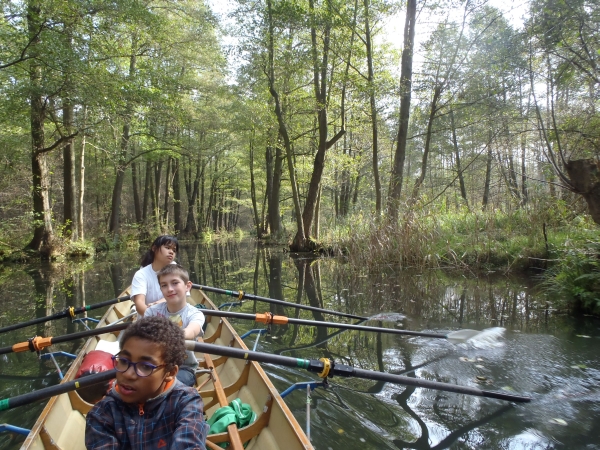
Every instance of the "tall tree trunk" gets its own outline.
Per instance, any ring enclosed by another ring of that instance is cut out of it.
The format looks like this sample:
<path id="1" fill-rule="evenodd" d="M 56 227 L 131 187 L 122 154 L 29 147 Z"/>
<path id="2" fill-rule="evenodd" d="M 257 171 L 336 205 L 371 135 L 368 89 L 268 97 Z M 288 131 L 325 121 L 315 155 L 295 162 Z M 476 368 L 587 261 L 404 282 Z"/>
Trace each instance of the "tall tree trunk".
<path id="1" fill-rule="evenodd" d="M 138 171 L 139 173 L 138 165 L 135 160 L 131 162 L 132 184 L 133 192 L 134 210 L 136 223 L 139 224 L 143 222 L 141 201 L 140 200 L 139 186 L 138 177 Z"/>
<path id="2" fill-rule="evenodd" d="M 199 192 L 199 187 L 201 172 L 201 163 L 198 157 L 196 164 L 196 171 L 195 176 L 191 185 L 191 194 L 188 194 L 187 216 L 185 230 L 185 234 L 196 233 L 197 231 L 197 223 L 195 218 L 194 211 Z M 191 183 L 191 169 L 190 167 L 189 177 Z"/>
<path id="3" fill-rule="evenodd" d="M 273 163 L 273 174 L 271 188 L 271 194 L 269 198 L 268 212 L 271 235 L 276 236 L 280 233 L 281 227 L 280 198 L 283 163 L 282 150 L 280 145 L 275 145 L 275 153 Z"/>
<path id="4" fill-rule="evenodd" d="M 182 164 L 180 159 L 173 159 L 173 168 L 174 172 L 173 177 L 173 225 L 175 234 L 178 235 L 183 230 L 182 219 L 182 214 L 181 181 L 181 169 Z"/>
<path id="5" fill-rule="evenodd" d="M 315 215 L 313 231 L 313 235 L 316 240 L 320 239 L 319 238 L 320 232 L 320 215 L 321 199 L 322 187 L 320 187 L 318 193 L 317 200 L 315 208 Z"/>
<path id="6" fill-rule="evenodd" d="M 275 88 L 274 67 L 274 28 L 272 16 L 272 5 L 271 0 L 267 0 L 268 24 L 268 65 L 267 69 L 269 86 L 269 91 L 275 103 L 275 113 L 278 123 L 280 136 L 283 139 L 292 190 L 292 194 L 297 227 L 297 232 L 296 236 L 299 236 L 299 240 L 304 244 L 305 238 L 304 226 L 302 220 L 300 203 L 296 178 L 291 144 L 284 118 L 278 92 Z"/>
<path id="7" fill-rule="evenodd" d="M 75 156 L 74 139 L 68 139 L 63 149 L 63 213 L 64 235 L 74 241 L 78 239 L 77 196 L 77 185 L 75 175 Z M 71 61 L 67 61 L 63 68 L 65 75 L 64 83 L 63 108 L 63 126 L 67 135 L 71 135 L 73 126 L 74 109 L 71 97 L 73 88 L 71 79 L 72 67 Z M 72 32 L 72 25 L 69 21 L 65 21 L 64 27 L 65 47 L 71 57 L 73 51 Z"/>
<path id="8" fill-rule="evenodd" d="M 325 164 L 325 152 L 330 148 L 342 137 L 345 132 L 343 128 L 331 140 L 327 141 L 328 129 L 327 106 L 327 74 L 331 25 L 327 22 L 323 34 L 323 48 L 321 62 L 318 58 L 316 24 L 316 15 L 314 9 L 314 0 L 309 0 L 309 8 L 311 15 L 311 44 L 313 68 L 313 83 L 315 100 L 318 110 L 317 118 L 318 126 L 318 146 L 313 165 L 313 169 L 302 215 L 303 227 L 302 232 L 298 231 L 291 246 L 292 251 L 304 251 L 311 250 L 311 242 L 305 233 L 309 233 L 313 225 L 316 204 L 322 176 Z"/>
<path id="9" fill-rule="evenodd" d="M 508 147 L 508 183 L 510 191 L 513 197 L 521 203 L 520 192 L 517 179 L 517 174 L 515 170 L 514 158 L 512 151 L 512 144 L 513 143 L 509 142 Z"/>
<path id="10" fill-rule="evenodd" d="M 120 150 L 116 168 L 116 175 L 112 198 L 111 217 L 109 228 L 109 232 L 116 236 L 120 230 L 120 220 L 122 192 L 124 182 L 127 159 L 127 154 L 130 135 L 130 124 L 132 119 L 133 109 L 129 101 L 126 107 L 126 111 L 120 145 Z M 136 65 L 137 35 L 134 33 L 132 37 L 130 62 L 129 69 L 129 78 L 131 82 L 135 75 Z"/>
<path id="11" fill-rule="evenodd" d="M 113 187 L 111 213 L 109 228 L 109 232 L 116 236 L 118 234 L 120 227 L 120 212 L 122 192 L 125 175 L 125 169 L 121 164 L 125 162 L 121 160 L 116 170 L 116 174 L 115 183 Z M 124 127 L 123 136 L 129 138 L 129 127 Z"/>
<path id="12" fill-rule="evenodd" d="M 167 164 L 165 180 L 164 202 L 163 217 L 163 222 L 165 229 L 168 229 L 169 215 L 169 207 L 171 172 L 172 159 L 170 156 L 167 161 Z"/>
<path id="13" fill-rule="evenodd" d="M 526 205 L 528 200 L 527 178 L 526 171 L 526 135 L 525 130 L 521 135 L 520 142 L 521 140 L 521 199 L 522 205 Z M 526 129 L 527 125 L 525 122 L 524 126 Z"/>
<path id="14" fill-rule="evenodd" d="M 153 219 L 156 227 L 160 229 L 160 188 L 161 184 L 162 174 L 163 161 L 159 161 L 154 167 L 154 179 L 153 202 Z"/>
<path id="15" fill-rule="evenodd" d="M 357 20 L 358 6 L 358 0 L 354 1 L 354 12 L 352 26 L 352 32 L 348 49 L 348 54 L 345 67 L 341 95 L 341 99 L 340 112 L 342 128 L 345 129 L 346 125 L 346 95 L 349 70 L 351 65 L 353 45 L 356 33 L 355 34 Z M 336 196 L 336 216 L 340 216 L 345 217 L 349 211 L 349 203 L 351 188 L 351 179 L 350 172 L 347 168 L 343 168 L 341 176 L 339 203 L 338 207 Z M 348 134 L 344 134 L 343 139 L 343 154 L 351 155 L 351 150 L 352 140 L 348 138 Z"/>
<path id="16" fill-rule="evenodd" d="M 267 205 L 267 211 L 265 223 L 265 233 L 269 233 L 273 234 L 271 223 L 271 214 L 272 216 L 271 208 L 273 192 L 273 168 L 274 164 L 273 153 L 273 147 L 268 144 L 265 148 L 265 156 L 266 178 L 265 200 Z"/>
<path id="17" fill-rule="evenodd" d="M 378 140 L 378 134 L 377 111 L 375 93 L 375 86 L 373 64 L 372 41 L 369 17 L 369 4 L 370 0 L 364 0 L 365 18 L 365 42 L 367 55 L 368 75 L 369 94 L 371 114 L 372 140 L 372 166 L 375 185 L 376 207 L 376 216 L 379 217 L 381 213 L 382 205 L 381 183 L 379 173 Z"/>
<path id="18" fill-rule="evenodd" d="M 85 180 L 85 159 L 86 141 L 87 133 L 85 129 L 87 124 L 87 105 L 83 105 L 83 122 L 82 127 L 84 131 L 82 136 L 81 151 L 79 157 L 78 169 L 79 173 L 79 194 L 77 211 L 78 217 L 78 224 L 79 238 L 82 242 L 84 239 L 84 212 L 83 208 L 84 202 Z"/>
<path id="19" fill-rule="evenodd" d="M 421 172 L 414 185 L 413 191 L 411 195 L 410 205 L 412 206 L 417 200 L 420 188 L 425 178 L 427 171 L 427 165 L 430 148 L 433 124 L 434 122 L 438 107 L 437 107 L 441 92 L 441 86 L 437 85 L 434 90 L 434 95 L 431 103 L 426 134 L 426 139 L 423 154 L 421 168 Z"/>
<path id="20" fill-rule="evenodd" d="M 30 0 L 27 5 L 27 23 L 30 42 L 29 53 L 29 82 L 30 120 L 32 144 L 31 158 L 32 170 L 33 214 L 34 232 L 32 240 L 28 243 L 27 248 L 43 252 L 49 251 L 49 245 L 53 235 L 49 195 L 48 172 L 46 162 L 46 153 L 44 136 L 45 104 L 42 92 L 42 69 L 35 57 L 37 53 L 37 46 L 40 42 L 40 30 L 42 26 L 41 9 L 37 1 Z"/>
<path id="21" fill-rule="evenodd" d="M 218 210 L 217 199 L 218 192 L 217 191 L 217 182 L 216 178 L 212 178 L 209 195 L 209 201 L 207 209 L 207 223 L 212 231 L 216 231 L 217 227 Z"/>
<path id="22" fill-rule="evenodd" d="M 460 157 L 460 153 L 457 140 L 456 129 L 453 111 L 451 108 L 450 112 L 450 116 L 452 132 L 452 138 L 455 155 L 457 175 L 459 182 L 461 196 L 464 200 L 467 207 L 469 207 L 463 172 Z"/>
<path id="23" fill-rule="evenodd" d="M 215 228 L 215 231 L 219 231 L 225 229 L 224 214 L 225 192 L 222 188 L 217 191 L 217 195 L 219 199 L 218 206 L 216 212 L 217 212 L 217 216 Z"/>
<path id="24" fill-rule="evenodd" d="M 74 241 L 78 239 L 77 202 L 77 198 L 75 172 L 75 152 L 73 139 L 70 139 L 63 148 L 63 155 L 64 163 L 63 168 L 64 190 L 63 194 L 64 204 L 64 233 Z M 63 108 L 63 122 L 66 133 L 71 135 L 73 122 L 73 105 L 69 99 L 64 99 Z"/>
<path id="25" fill-rule="evenodd" d="M 148 213 L 148 209 L 151 205 L 152 189 L 152 165 L 149 160 L 145 162 L 145 168 L 144 193 L 142 209 L 142 220 L 144 224 L 147 224 Z"/>
<path id="26" fill-rule="evenodd" d="M 408 0 L 404 32 L 404 36 L 403 49 L 401 61 L 401 76 L 400 81 L 401 99 L 399 125 L 399 129 L 397 137 L 397 144 L 390 181 L 388 197 L 388 208 L 390 220 L 395 224 L 398 218 L 399 205 L 403 180 L 403 176 L 404 164 L 406 156 L 406 149 L 410 111 L 412 84 L 412 68 L 415 28 L 416 22 L 416 0 Z"/>
<path id="27" fill-rule="evenodd" d="M 254 174 L 254 145 L 253 140 L 254 134 L 254 130 L 252 130 L 252 135 L 250 139 L 249 146 L 249 165 L 250 173 L 251 193 L 251 197 L 257 238 L 259 239 L 262 237 L 262 233 L 261 224 L 259 218 L 258 206 L 257 202 L 256 193 L 255 179 Z"/>
<path id="28" fill-rule="evenodd" d="M 482 203 L 482 208 L 484 211 L 487 207 L 489 200 L 490 189 L 491 175 L 493 155 L 492 134 L 491 128 L 488 135 L 488 150 L 486 166 L 486 172 L 485 176 L 484 189 Z"/>
<path id="29" fill-rule="evenodd" d="M 200 189 L 198 201 L 199 205 L 198 206 L 197 222 L 199 225 L 199 232 L 202 232 L 206 228 L 205 222 L 207 214 L 205 210 L 205 188 L 206 182 L 205 167 L 204 165 L 201 172 L 200 181 Z"/>

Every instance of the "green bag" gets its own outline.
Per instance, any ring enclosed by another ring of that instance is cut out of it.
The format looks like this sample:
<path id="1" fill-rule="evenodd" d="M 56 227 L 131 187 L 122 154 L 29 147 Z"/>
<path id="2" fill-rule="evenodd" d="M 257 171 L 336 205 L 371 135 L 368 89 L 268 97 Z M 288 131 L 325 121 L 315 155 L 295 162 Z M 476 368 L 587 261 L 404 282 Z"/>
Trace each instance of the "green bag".
<path id="1" fill-rule="evenodd" d="M 257 415 L 252 410 L 250 405 L 242 403 L 240 399 L 236 397 L 229 405 L 218 409 L 207 422 L 210 427 L 209 434 L 215 434 L 225 432 L 230 424 L 235 423 L 239 429 L 251 424 L 257 419 Z M 226 448 L 230 443 L 219 444 L 222 448 Z"/>

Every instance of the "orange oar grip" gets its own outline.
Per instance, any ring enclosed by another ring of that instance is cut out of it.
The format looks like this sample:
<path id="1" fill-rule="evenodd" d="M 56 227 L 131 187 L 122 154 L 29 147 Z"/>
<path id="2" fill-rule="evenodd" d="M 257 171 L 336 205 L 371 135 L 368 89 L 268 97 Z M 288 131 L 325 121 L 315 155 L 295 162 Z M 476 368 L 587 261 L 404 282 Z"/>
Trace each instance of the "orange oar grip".
<path id="1" fill-rule="evenodd" d="M 44 348 L 49 347 L 52 343 L 52 337 L 43 337 L 37 336 L 32 339 L 28 341 L 15 344 L 12 346 L 13 352 L 36 351 L 40 351 Z"/>
<path id="2" fill-rule="evenodd" d="M 257 313 L 255 316 L 255 322 L 261 322 L 267 324 L 288 324 L 288 317 L 284 316 L 278 316 L 271 313 Z"/>

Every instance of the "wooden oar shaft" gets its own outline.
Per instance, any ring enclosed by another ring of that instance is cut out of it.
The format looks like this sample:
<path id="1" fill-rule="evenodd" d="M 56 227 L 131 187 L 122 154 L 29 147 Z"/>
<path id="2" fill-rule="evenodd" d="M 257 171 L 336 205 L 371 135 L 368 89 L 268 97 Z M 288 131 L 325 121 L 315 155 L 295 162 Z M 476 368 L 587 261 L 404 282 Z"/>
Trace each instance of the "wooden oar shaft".
<path id="1" fill-rule="evenodd" d="M 376 327 L 353 324 L 348 324 L 311 320 L 291 318 L 284 316 L 271 315 L 270 313 L 258 314 L 250 314 L 226 311 L 208 310 L 203 309 L 202 311 L 205 315 L 252 320 L 263 323 L 286 324 L 286 323 L 313 326 L 321 326 L 331 328 L 354 330 L 371 332 L 384 333 L 446 339 L 448 337 L 444 334 L 438 333 L 421 332 L 391 328 Z"/>
<path id="2" fill-rule="evenodd" d="M 24 322 L 7 326 L 0 329 L 0 334 L 33 325 L 66 317 L 77 315 L 85 312 L 114 304 L 123 301 L 129 300 L 131 296 L 127 296 L 123 297 L 120 297 L 92 305 L 88 305 L 75 308 L 75 306 L 51 315 L 34 319 Z"/>
<path id="3" fill-rule="evenodd" d="M 57 344 L 74 340 L 122 330 L 129 326 L 132 322 L 127 322 L 110 326 L 102 327 L 75 333 L 54 337 L 36 337 L 31 340 L 15 344 L 9 347 L 0 348 L 0 354 L 4 354 L 16 352 L 31 351 L 38 351 L 53 344 Z"/>
<path id="4" fill-rule="evenodd" d="M 7 410 L 46 399 L 51 397 L 110 380 L 116 377 L 116 370 L 112 369 L 111 370 L 87 376 L 71 381 L 41 389 L 40 390 L 6 399 L 0 399 L 0 411 Z"/>
<path id="5" fill-rule="evenodd" d="M 243 291 L 233 291 L 202 285 L 194 284 L 192 287 L 196 289 L 231 296 L 241 300 L 244 299 L 260 301 L 283 306 L 313 311 L 344 317 L 362 320 L 368 319 L 366 317 L 340 312 L 325 309 L 306 305 L 297 304 L 280 300 L 262 297 L 246 293 Z"/>
<path id="6" fill-rule="evenodd" d="M 235 348 L 195 342 L 196 341 L 186 341 L 186 349 L 200 352 L 260 362 L 271 363 L 288 367 L 299 368 L 318 373 L 323 377 L 336 375 L 347 377 L 352 376 L 365 379 L 378 380 L 399 384 L 471 395 L 517 402 L 527 402 L 532 401 L 530 397 L 521 396 L 492 391 L 487 391 L 469 387 L 408 377 L 381 372 L 360 369 L 337 363 L 333 364 L 329 370 L 327 366 L 331 365 L 331 361 L 324 358 L 317 360 L 313 359 L 309 360 L 270 354 Z"/>

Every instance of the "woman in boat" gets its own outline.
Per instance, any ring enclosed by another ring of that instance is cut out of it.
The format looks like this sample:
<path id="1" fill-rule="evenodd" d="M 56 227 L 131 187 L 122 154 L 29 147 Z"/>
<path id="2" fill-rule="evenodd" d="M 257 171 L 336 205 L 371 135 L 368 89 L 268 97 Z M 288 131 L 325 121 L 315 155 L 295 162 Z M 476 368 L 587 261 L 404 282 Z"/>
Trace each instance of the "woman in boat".
<path id="1" fill-rule="evenodd" d="M 164 300 L 157 278 L 157 273 L 167 265 L 173 263 L 179 248 L 177 239 L 173 236 L 163 235 L 156 238 L 149 250 L 143 257 L 141 263 L 141 268 L 135 274 L 131 286 L 131 298 L 134 303 L 139 317 L 143 316 L 148 306 Z"/>

